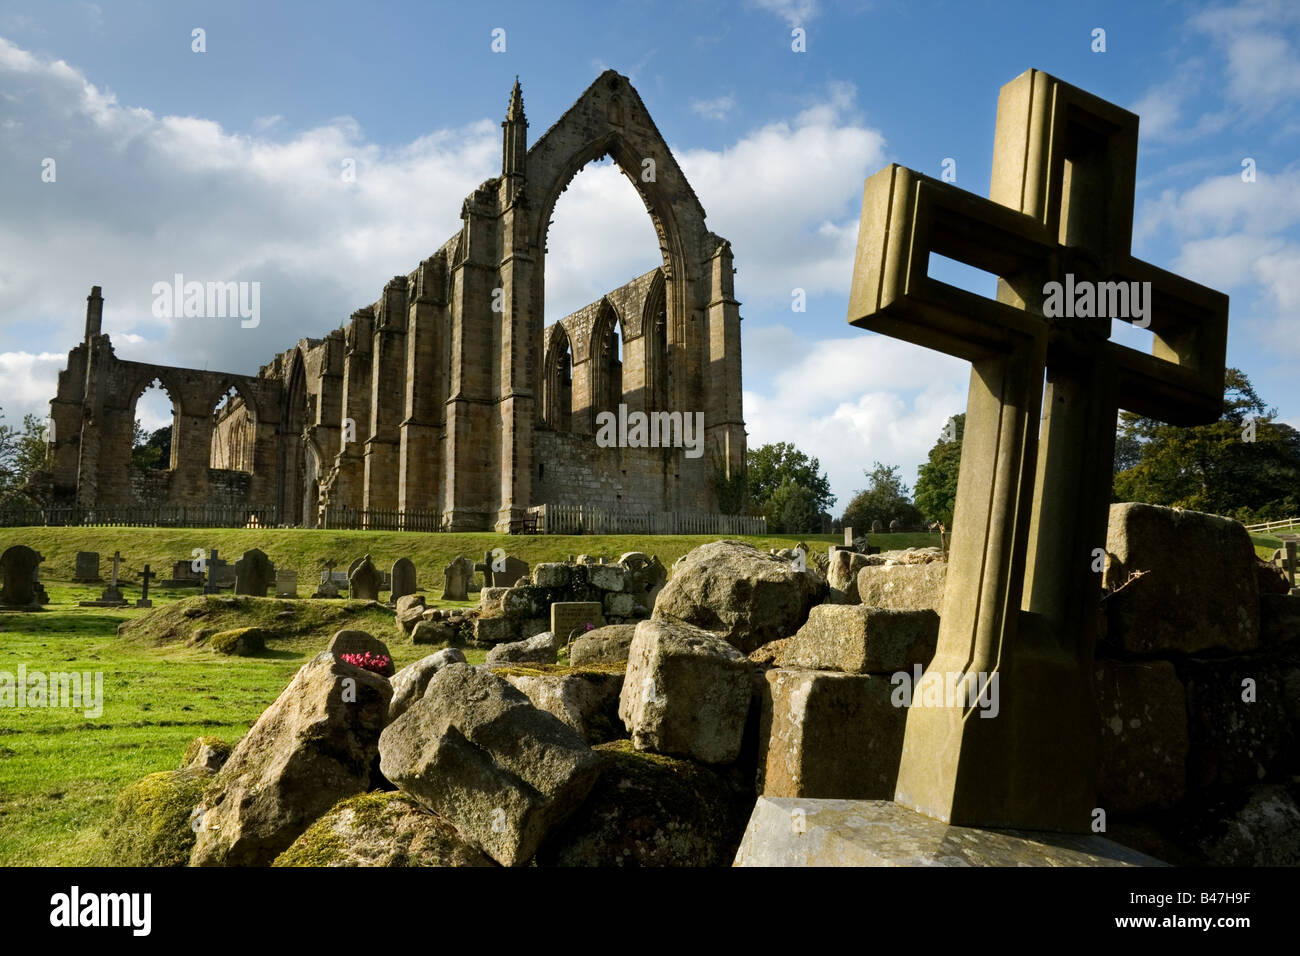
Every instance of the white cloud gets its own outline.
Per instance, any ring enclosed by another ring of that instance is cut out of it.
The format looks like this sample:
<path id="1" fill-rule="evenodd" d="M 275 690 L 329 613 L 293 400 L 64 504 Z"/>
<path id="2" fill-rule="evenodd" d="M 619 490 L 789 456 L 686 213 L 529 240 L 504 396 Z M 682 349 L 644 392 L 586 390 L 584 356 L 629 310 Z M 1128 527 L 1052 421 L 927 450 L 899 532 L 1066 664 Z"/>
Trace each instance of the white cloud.
<path id="1" fill-rule="evenodd" d="M 49 404 L 55 390 L 51 383 L 57 382 L 57 374 L 66 364 L 67 354 L 47 352 L 35 353 L 15 351 L 0 353 L 0 404 L 6 424 L 16 428 L 26 414 L 35 414 L 43 420 L 49 413 Z"/>
<path id="2" fill-rule="evenodd" d="M 1235 5 L 1216 7 L 1202 11 L 1191 18 L 1191 26 L 1212 41 L 1226 58 L 1229 97 L 1248 114 L 1259 115 L 1289 104 L 1300 92 L 1300 52 L 1295 45 L 1296 27 L 1300 25 L 1300 8 L 1291 0 L 1249 0 Z"/>
<path id="3" fill-rule="evenodd" d="M 818 0 L 749 0 L 754 6 L 777 15 L 786 20 L 791 27 L 803 25 L 815 17 L 819 11 L 819 5 Z"/>
<path id="4" fill-rule="evenodd" d="M 728 94 L 710 99 L 693 101 L 691 105 L 692 111 L 705 118 L 724 122 L 736 105 L 735 96 Z"/>
<path id="5" fill-rule="evenodd" d="M 802 451 L 819 459 L 838 498 L 832 512 L 840 514 L 854 492 L 867 484 L 863 473 L 876 461 L 899 465 L 905 483 L 914 486 L 918 465 L 925 461 L 949 416 L 965 410 L 970 365 L 955 358 L 894 339 L 864 332 L 848 337 L 811 343 L 802 356 L 786 356 L 783 370 L 774 375 L 764 392 L 746 390 L 744 400 L 750 447 L 792 439 Z M 769 330 L 762 336 L 745 335 L 746 370 L 753 369 L 756 351 L 777 353 L 757 357 L 763 365 L 780 366 L 781 351 L 794 333 Z"/>

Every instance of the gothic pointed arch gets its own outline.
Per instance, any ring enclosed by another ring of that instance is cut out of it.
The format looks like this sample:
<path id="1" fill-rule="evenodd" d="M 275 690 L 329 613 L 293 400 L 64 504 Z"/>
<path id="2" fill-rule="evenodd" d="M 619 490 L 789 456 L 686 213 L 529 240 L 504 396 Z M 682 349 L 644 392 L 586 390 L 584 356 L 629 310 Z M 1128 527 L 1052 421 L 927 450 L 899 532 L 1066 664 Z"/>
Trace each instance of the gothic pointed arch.
<path id="1" fill-rule="evenodd" d="M 625 341 L 625 328 L 618 311 L 608 297 L 603 297 L 600 303 L 592 329 L 588 345 L 589 349 L 588 360 L 591 364 L 592 415 L 604 411 L 616 411 L 623 398 L 622 358 Z"/>
<path id="2" fill-rule="evenodd" d="M 569 337 L 562 323 L 557 322 L 549 329 L 544 364 L 542 414 L 543 425 L 555 431 L 571 431 L 572 401 L 573 351 Z"/>

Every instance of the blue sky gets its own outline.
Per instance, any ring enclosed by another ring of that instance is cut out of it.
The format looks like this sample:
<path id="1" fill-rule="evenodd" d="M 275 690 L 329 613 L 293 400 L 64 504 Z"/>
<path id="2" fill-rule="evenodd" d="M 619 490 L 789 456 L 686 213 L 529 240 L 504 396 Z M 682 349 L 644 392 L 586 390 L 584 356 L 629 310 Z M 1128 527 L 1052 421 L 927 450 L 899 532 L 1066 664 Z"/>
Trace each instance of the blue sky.
<path id="1" fill-rule="evenodd" d="M 121 357 L 251 373 L 301 336 L 322 334 L 377 297 L 387 277 L 407 272 L 456 231 L 463 196 L 500 170 L 500 123 L 515 74 L 520 75 L 533 140 L 607 67 L 630 76 L 708 211 L 710 228 L 733 242 L 742 312 L 747 422 L 751 444 L 788 439 L 823 460 L 842 508 L 874 459 L 900 465 L 909 484 L 948 416 L 964 408 L 967 369 L 960 362 L 847 327 L 845 315 L 863 178 L 892 161 L 938 176 L 944 158 L 955 159 L 958 186 L 987 194 L 998 87 L 1034 66 L 1141 114 L 1134 253 L 1232 295 L 1229 357 L 1292 425 L 1300 414 L 1300 4 L 1293 2 L 1187 3 L 949 3 L 794 0 L 561 4 L 38 2 L 0 4 L 0 404 L 9 423 L 46 408 L 67 351 L 80 339 L 88 287 L 104 286 L 105 324 Z M 579 175 L 556 208 L 547 266 L 548 318 L 557 317 L 657 264 L 654 232 L 631 186 L 609 165 L 594 165 Z M 152 318 L 151 285 L 175 274 L 262 282 L 260 327 Z M 343 188 L 337 170 L 345 157 L 357 160 L 358 182 Z M 141 404 L 150 425 L 170 417 L 165 405 Z M 791 51 L 792 28 L 806 30 L 806 53 Z M 794 288 L 807 291 L 807 312 L 790 310 Z M 192 52 L 191 30 L 205 29 L 206 53 Z M 56 182 L 41 182 L 43 159 L 56 159 Z M 505 29 L 506 52 L 491 51 L 493 28 Z M 1242 182 L 1241 162 L 1255 160 L 1256 182 Z M 1106 52 L 1091 51 L 1096 27 L 1106 30 Z"/>

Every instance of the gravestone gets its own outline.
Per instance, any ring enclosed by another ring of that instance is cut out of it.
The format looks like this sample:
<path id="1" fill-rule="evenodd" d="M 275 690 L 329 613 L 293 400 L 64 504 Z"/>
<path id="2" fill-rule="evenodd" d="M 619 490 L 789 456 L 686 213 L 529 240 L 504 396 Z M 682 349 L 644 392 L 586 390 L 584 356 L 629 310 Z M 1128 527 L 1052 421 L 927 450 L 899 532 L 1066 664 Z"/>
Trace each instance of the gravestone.
<path id="1" fill-rule="evenodd" d="M 465 556 L 459 556 L 444 569 L 444 586 L 442 599 L 449 601 L 468 601 L 468 585 L 473 576 L 474 565 Z"/>
<path id="2" fill-rule="evenodd" d="M 142 572 L 140 576 L 142 593 L 140 598 L 136 601 L 135 606 L 138 608 L 151 608 L 153 603 L 149 596 L 149 590 L 150 582 L 157 576 L 152 572 L 149 564 L 145 564 Z"/>
<path id="3" fill-rule="evenodd" d="M 297 572 L 293 570 L 277 570 L 275 578 L 275 589 L 277 598 L 297 598 L 298 580 Z"/>
<path id="4" fill-rule="evenodd" d="M 368 553 L 359 562 L 355 562 L 349 576 L 349 599 L 377 601 L 382 581 L 381 575 L 372 562 Z"/>
<path id="5" fill-rule="evenodd" d="M 313 599 L 333 599 L 339 597 L 340 583 L 336 581 L 336 575 L 333 570 L 336 566 L 336 562 L 331 559 L 324 562 L 326 569 L 322 572 L 317 591 L 312 594 Z"/>
<path id="6" fill-rule="evenodd" d="M 845 526 L 843 529 L 843 545 L 845 548 L 852 549 L 854 548 L 854 530 L 852 526 Z"/>
<path id="7" fill-rule="evenodd" d="M 881 521 L 877 519 L 872 521 L 871 528 L 871 533 L 876 535 L 883 533 L 883 525 Z"/>
<path id="8" fill-rule="evenodd" d="M 567 644 L 575 629 L 582 628 L 589 624 L 594 628 L 604 627 L 604 620 L 601 602 L 554 602 L 550 608 L 550 629 L 556 640 Z"/>
<path id="9" fill-rule="evenodd" d="M 267 590 L 275 583 L 276 571 L 275 567 L 266 554 L 259 549 L 249 549 L 235 564 L 236 581 L 235 586 L 235 594 L 262 597 L 266 597 Z"/>
<path id="10" fill-rule="evenodd" d="M 223 575 L 227 562 L 219 558 L 218 549 L 211 549 L 205 564 L 205 579 L 203 589 L 204 594 L 218 594 L 221 587 L 219 576 Z"/>
<path id="11" fill-rule="evenodd" d="M 78 602 L 80 606 L 91 607 L 118 607 L 127 606 L 128 602 L 124 599 L 119 588 L 119 581 L 121 557 L 120 552 L 114 552 L 113 563 L 110 582 L 98 600 Z"/>
<path id="12" fill-rule="evenodd" d="M 44 559 L 40 553 L 24 545 L 14 545 L 7 549 L 0 558 L 0 579 L 3 583 L 3 588 L 0 592 L 0 606 L 15 608 L 37 608 L 42 602 L 43 590 L 37 579 L 39 565 Z"/>
<path id="13" fill-rule="evenodd" d="M 496 558 L 491 550 L 484 554 L 484 562 L 473 564 L 474 572 L 483 571 L 485 587 L 512 587 L 521 580 L 528 577 L 530 570 L 528 562 L 510 555 Z"/>
<path id="14" fill-rule="evenodd" d="M 188 587 L 201 586 L 204 582 L 204 574 L 194 571 L 191 560 L 182 560 L 173 563 L 172 577 L 165 581 L 159 582 L 162 587 Z"/>
<path id="15" fill-rule="evenodd" d="M 1099 717 L 1091 677 L 1101 576 L 1094 571 L 1094 551 L 1105 543 L 1118 409 L 1183 426 L 1214 421 L 1222 409 L 1228 302 L 1225 296 L 1137 260 L 1130 255 L 1138 124 L 1136 115 L 1033 69 L 1001 89 L 990 200 L 894 164 L 866 181 L 849 311 L 849 323 L 966 359 L 973 363 L 938 649 L 912 698 L 943 703 L 909 708 L 895 802 L 950 824 L 1083 831 L 1089 827 L 1098 789 Z M 1119 305 L 1118 282 L 1150 282 L 1146 317 L 1105 315 L 1096 319 L 1064 318 L 1093 309 L 1044 314 L 1046 302 L 1081 279 Z M 932 252 L 1000 276 L 996 302 L 955 288 L 927 275 Z M 998 678 L 1000 718 L 980 720 L 966 693 L 943 695 L 945 681 L 967 692 L 980 674 Z M 1150 356 L 1109 341 L 1111 318 L 1148 322 L 1156 342 Z"/>
<path id="16" fill-rule="evenodd" d="M 409 558 L 400 558 L 392 564 L 391 575 L 391 586 L 390 603 L 395 603 L 402 597 L 416 593 L 417 587 L 416 567 Z"/>
<path id="17" fill-rule="evenodd" d="M 101 580 L 99 567 L 100 563 L 100 556 L 98 552 L 88 552 L 80 551 L 76 553 L 74 576 L 75 583 L 97 583 Z"/>
<path id="18" fill-rule="evenodd" d="M 478 589 L 476 576 L 480 571 L 483 575 L 483 581 L 482 588 L 488 588 L 493 586 L 492 581 L 492 566 L 493 556 L 491 551 L 484 553 L 484 561 L 472 564 L 472 572 L 470 577 L 471 583 L 476 586 L 471 586 L 468 590 L 473 590 Z"/>

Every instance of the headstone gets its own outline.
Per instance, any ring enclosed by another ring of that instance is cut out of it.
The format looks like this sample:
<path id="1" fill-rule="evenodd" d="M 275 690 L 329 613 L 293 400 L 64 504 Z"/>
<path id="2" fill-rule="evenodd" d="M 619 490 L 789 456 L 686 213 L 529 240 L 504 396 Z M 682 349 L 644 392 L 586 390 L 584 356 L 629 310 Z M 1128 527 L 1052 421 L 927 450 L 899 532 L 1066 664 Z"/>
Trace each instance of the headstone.
<path id="1" fill-rule="evenodd" d="M 843 543 L 845 548 L 853 549 L 854 545 L 854 530 L 852 526 L 845 526 L 843 529 Z"/>
<path id="2" fill-rule="evenodd" d="M 381 585 L 381 575 L 372 562 L 369 553 L 358 563 L 354 563 L 354 568 L 349 575 L 349 598 L 353 600 L 366 600 L 377 601 Z"/>
<path id="3" fill-rule="evenodd" d="M 261 597 L 265 597 L 268 589 L 275 583 L 276 569 L 265 553 L 255 548 L 247 551 L 235 564 L 236 579 L 235 594 Z"/>
<path id="4" fill-rule="evenodd" d="M 1033 69 L 1003 87 L 1000 95 L 990 200 L 893 164 L 867 180 L 849 310 L 850 323 L 969 360 L 973 365 L 938 648 L 914 695 L 943 704 L 909 708 L 895 802 L 953 825 L 1086 831 L 1098 798 L 1100 733 L 1092 676 L 1100 577 L 1093 569 L 1093 551 L 1105 542 L 1118 409 L 1182 426 L 1214 421 L 1222 410 L 1228 298 L 1135 259 L 1130 252 L 1139 117 Z M 1120 281 L 1147 291 L 1145 315 L 1114 316 L 1149 327 L 1156 338 L 1152 356 L 1108 341 Z M 932 251 L 1000 275 L 998 301 L 989 301 L 927 276 Z M 942 696 L 943 685 L 981 675 L 999 680 L 1001 719 L 982 721 L 963 693 Z M 1080 295 L 1058 311 L 1064 288 L 1074 298 L 1078 280 L 1111 296 L 1098 318 L 1073 318 Z"/>
<path id="5" fill-rule="evenodd" d="M 218 580 L 218 576 L 224 569 L 227 563 L 219 557 L 218 549 L 211 549 L 206 562 L 205 573 L 205 579 L 203 590 L 203 594 L 218 594 L 221 586 Z"/>
<path id="6" fill-rule="evenodd" d="M 871 526 L 871 533 L 876 535 L 883 533 L 883 523 L 879 520 L 873 520 Z"/>
<path id="7" fill-rule="evenodd" d="M 521 559 L 508 555 L 503 559 L 494 563 L 492 569 L 492 586 L 499 587 L 513 587 L 522 579 L 526 579 L 530 572 L 530 565 Z"/>
<path id="8" fill-rule="evenodd" d="M 901 528 L 901 522 L 897 519 L 891 519 L 889 526 L 889 531 L 891 534 L 895 534 L 899 532 Z"/>
<path id="9" fill-rule="evenodd" d="M 142 593 L 140 599 L 137 600 L 135 606 L 138 608 L 151 608 L 153 603 L 149 596 L 149 590 L 150 582 L 157 576 L 152 572 L 149 564 L 145 564 L 142 572 L 140 576 Z"/>
<path id="10" fill-rule="evenodd" d="M 100 556 L 98 552 L 88 552 L 80 551 L 76 553 L 74 576 L 75 583 L 96 583 L 100 581 Z"/>
<path id="11" fill-rule="evenodd" d="M 581 636 L 590 624 L 591 629 L 603 627 L 605 623 L 601 602 L 554 602 L 550 608 L 550 630 L 562 644 L 567 644 L 571 636 Z M 579 631 L 578 635 L 573 634 L 575 630 Z"/>
<path id="12" fill-rule="evenodd" d="M 41 604 L 36 575 L 44 556 L 24 544 L 9 547 L 0 558 L 0 572 L 3 576 L 3 589 L 0 593 L 0 605 L 17 608 L 37 607 Z"/>
<path id="13" fill-rule="evenodd" d="M 183 587 L 202 586 L 204 579 L 203 573 L 194 571 L 192 561 L 188 560 L 180 560 L 173 563 L 172 577 L 168 580 L 160 582 L 161 586 L 168 587 Z"/>
<path id="14" fill-rule="evenodd" d="M 276 598 L 297 598 L 298 579 L 297 572 L 293 570 L 277 570 L 275 578 Z"/>
<path id="15" fill-rule="evenodd" d="M 335 580 L 335 576 L 333 570 L 337 563 L 331 559 L 324 562 L 326 568 L 322 573 L 320 582 L 317 591 L 311 596 L 316 599 L 331 599 L 339 597 L 339 587 Z"/>
<path id="16" fill-rule="evenodd" d="M 444 568 L 444 585 L 442 599 L 449 601 L 468 601 L 468 584 L 473 575 L 474 566 L 465 556 L 459 556 Z"/>
<path id="17" fill-rule="evenodd" d="M 492 568 L 493 556 L 491 551 L 485 552 L 483 561 L 472 565 L 471 581 L 474 581 L 474 575 L 480 572 L 483 574 L 483 583 L 482 588 L 488 588 L 493 586 L 492 581 Z M 472 590 L 475 588 L 468 588 Z"/>
<path id="18" fill-rule="evenodd" d="M 111 579 L 109 585 L 102 593 L 98 600 L 79 602 L 80 606 L 101 607 L 116 607 L 127 606 L 128 602 L 123 597 L 119 588 L 119 580 L 121 557 L 120 552 L 114 552 Z"/>
<path id="19" fill-rule="evenodd" d="M 400 558 L 392 564 L 391 577 L 391 589 L 390 602 L 395 604 L 400 598 L 415 593 L 417 589 L 417 580 L 415 564 L 409 558 Z"/>

